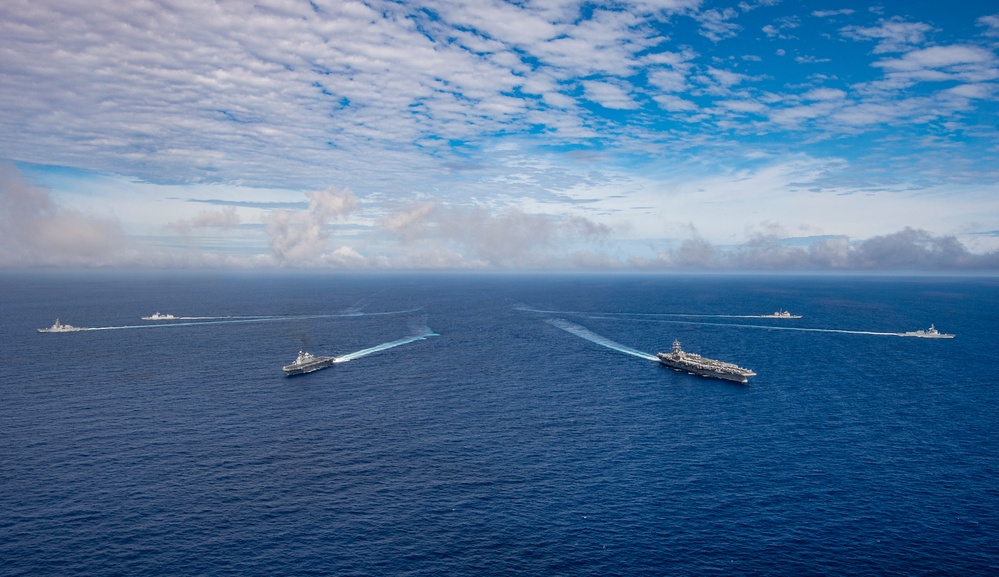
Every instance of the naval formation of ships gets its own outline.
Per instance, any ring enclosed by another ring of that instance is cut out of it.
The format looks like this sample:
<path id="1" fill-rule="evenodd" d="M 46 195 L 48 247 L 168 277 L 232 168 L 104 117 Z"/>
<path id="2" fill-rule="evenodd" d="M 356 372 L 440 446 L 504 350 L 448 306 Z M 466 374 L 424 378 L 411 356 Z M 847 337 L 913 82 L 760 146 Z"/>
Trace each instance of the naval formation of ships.
<path id="1" fill-rule="evenodd" d="M 678 340 L 674 340 L 671 353 L 657 353 L 657 358 L 661 364 L 675 370 L 701 376 L 742 383 L 747 383 L 749 377 L 757 375 L 752 370 L 741 367 L 735 364 L 707 358 L 696 354 L 683 351 Z M 283 367 L 284 373 L 288 376 L 303 374 L 329 367 L 337 362 L 337 358 L 332 356 L 316 356 L 306 352 L 300 351 L 297 358 L 290 364 Z M 955 338 L 953 334 L 940 333 L 931 323 L 930 329 L 896 333 L 898 336 L 923 338 L 944 339 Z M 88 329 L 62 323 L 57 319 L 51 327 L 36 329 L 42 333 L 74 332 Z M 757 318 L 798 319 L 801 315 L 793 315 L 784 309 L 769 315 L 761 315 Z M 157 313 L 141 319 L 151 321 L 177 319 L 174 315 Z"/>

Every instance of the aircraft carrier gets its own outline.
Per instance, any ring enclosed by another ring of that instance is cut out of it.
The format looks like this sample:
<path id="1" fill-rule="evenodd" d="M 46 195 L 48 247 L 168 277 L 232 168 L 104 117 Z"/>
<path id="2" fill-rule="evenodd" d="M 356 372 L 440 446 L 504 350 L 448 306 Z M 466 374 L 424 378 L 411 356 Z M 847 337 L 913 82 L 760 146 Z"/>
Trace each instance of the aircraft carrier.
<path id="1" fill-rule="evenodd" d="M 671 353 L 657 353 L 660 363 L 675 370 L 681 371 L 696 375 L 743 383 L 747 383 L 749 377 L 757 375 L 751 370 L 740 367 L 734 364 L 706 358 L 696 354 L 684 352 L 678 340 L 674 340 Z"/>
<path id="2" fill-rule="evenodd" d="M 315 356 L 310 353 L 300 351 L 295 361 L 291 364 L 283 367 L 284 373 L 288 376 L 298 375 L 311 372 L 325 368 L 330 366 L 336 362 L 336 357 L 328 356 Z"/>

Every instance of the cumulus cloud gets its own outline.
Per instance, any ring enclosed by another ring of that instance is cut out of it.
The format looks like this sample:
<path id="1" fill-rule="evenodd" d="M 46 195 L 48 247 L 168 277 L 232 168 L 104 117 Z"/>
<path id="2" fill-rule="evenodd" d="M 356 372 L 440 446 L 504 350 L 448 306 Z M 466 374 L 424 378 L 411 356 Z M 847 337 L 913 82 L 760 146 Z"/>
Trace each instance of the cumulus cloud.
<path id="1" fill-rule="evenodd" d="M 953 270 L 982 268 L 993 269 L 999 268 L 999 253 L 995 252 L 982 255 L 972 255 L 964 245 L 953 236 L 935 236 L 926 231 L 907 228 L 895 233 L 871 238 L 859 243 L 850 255 L 850 264 L 856 268 L 871 269 Z"/>
<path id="2" fill-rule="evenodd" d="M 639 104 L 629 95 L 629 91 L 630 87 L 625 83 L 621 82 L 608 82 L 588 81 L 583 83 L 586 98 L 607 108 L 628 110 L 638 108 Z"/>
<path id="3" fill-rule="evenodd" d="M 351 248 L 341 247 L 329 253 L 327 245 L 330 235 L 326 229 L 328 224 L 347 217 L 357 208 L 357 198 L 348 190 L 338 190 L 332 187 L 321 191 L 308 192 L 309 206 L 306 211 L 275 210 L 266 217 L 265 222 L 272 256 L 280 266 L 356 266 L 364 263 L 364 257 Z"/>
<path id="4" fill-rule="evenodd" d="M 840 9 L 838 10 L 817 10 L 812 12 L 812 16 L 823 18 L 827 18 L 836 16 L 847 15 L 851 15 L 856 11 L 852 9 Z"/>
<path id="5" fill-rule="evenodd" d="M 732 8 L 726 8 L 722 9 L 711 9 L 702 11 L 697 17 L 701 26 L 700 33 L 707 38 L 715 42 L 736 36 L 742 27 L 731 21 L 738 16 L 738 12 Z"/>
<path id="6" fill-rule="evenodd" d="M 842 90 L 829 88 L 819 88 L 817 89 L 811 90 L 803 95 L 803 99 L 815 101 L 834 100 L 839 100 L 846 97 L 846 93 Z"/>
<path id="7" fill-rule="evenodd" d="M 773 24 L 765 25 L 761 30 L 770 38 L 790 39 L 795 37 L 786 32 L 800 27 L 800 22 L 797 17 L 785 17 L 779 19 Z"/>
<path id="8" fill-rule="evenodd" d="M 902 52 L 910 49 L 925 42 L 926 35 L 933 30 L 931 26 L 918 22 L 908 22 L 898 18 L 881 20 L 877 26 L 870 27 L 854 26 L 847 26 L 840 29 L 840 33 L 847 38 L 855 40 L 874 40 L 878 42 L 874 49 L 874 53 Z"/>
<path id="9" fill-rule="evenodd" d="M 698 110 L 697 104 L 693 102 L 674 95 L 660 95 L 655 97 L 655 100 L 660 107 L 671 112 L 690 112 Z"/>
<path id="10" fill-rule="evenodd" d="M 607 238 L 611 231 L 609 227 L 580 216 L 557 217 L 550 215 L 529 213 L 514 207 L 495 212 L 483 207 L 447 206 L 436 203 L 420 203 L 382 220 L 381 225 L 411 247 L 407 257 L 411 266 L 482 266 L 515 267 L 565 266 L 568 262 L 558 255 L 574 242 L 600 242 Z"/>
<path id="11" fill-rule="evenodd" d="M 228 229 L 236 227 L 240 224 L 241 220 L 236 211 L 236 206 L 227 206 L 217 211 L 207 210 L 202 210 L 195 216 L 189 219 L 183 219 L 168 223 L 167 227 L 178 231 L 182 233 L 187 233 L 195 229 L 213 228 L 220 229 Z"/>
<path id="12" fill-rule="evenodd" d="M 124 236 L 119 224 L 115 219 L 85 214 L 62 206 L 53 199 L 47 190 L 24 182 L 15 167 L 0 165 L 0 266 L 95 266 L 120 264 L 125 256 Z"/>
<path id="13" fill-rule="evenodd" d="M 991 37 L 999 37 L 999 13 L 981 17 L 977 20 L 977 24 L 986 28 L 984 32 L 985 35 Z"/>
<path id="14" fill-rule="evenodd" d="M 854 242 L 844 236 L 823 238 L 807 245 L 789 244 L 775 234 L 757 234 L 741 245 L 723 248 L 712 245 L 697 236 L 683 241 L 678 247 L 658 253 L 654 258 L 632 259 L 631 264 L 639 268 L 657 268 L 703 270 L 778 270 L 819 271 L 849 270 L 864 271 L 999 271 L 999 251 L 973 255 L 956 237 L 948 235 L 936 236 L 924 230 L 906 228 L 897 232 Z"/>
<path id="15" fill-rule="evenodd" d="M 873 63 L 873 66 L 883 68 L 887 73 L 918 81 L 946 81 L 950 80 L 979 81 L 995 80 L 999 75 L 995 67 L 995 55 L 990 51 L 976 46 L 958 45 L 949 46 L 936 46 L 908 52 L 900 58 L 886 59 Z"/>

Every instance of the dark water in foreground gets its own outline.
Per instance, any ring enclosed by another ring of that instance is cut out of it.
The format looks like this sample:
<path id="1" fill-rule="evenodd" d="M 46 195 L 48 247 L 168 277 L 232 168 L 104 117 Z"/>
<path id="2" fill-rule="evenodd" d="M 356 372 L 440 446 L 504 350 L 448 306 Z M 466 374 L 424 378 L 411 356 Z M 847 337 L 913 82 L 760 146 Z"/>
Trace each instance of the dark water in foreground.
<path id="1" fill-rule="evenodd" d="M 983 575 L 999 573 L 999 281 L 992 279 L 853 279 L 730 277 L 90 276 L 0 275 L 0 573 L 7 575 L 674 575 Z M 655 354 L 678 337 L 687 350 L 752 368 L 759 374 L 744 386 L 690 376 L 580 338 L 545 321 L 562 318 L 635 351 Z M 418 334 L 428 328 L 438 335 L 367 353 L 320 372 L 288 379 L 280 371 L 301 350 L 343 357 Z M 185 321 L 152 328 L 138 318 L 156 312 L 219 318 L 215 322 Z M 870 334 L 927 328 L 931 322 L 957 339 L 929 340 Z M 38 334 L 56 318 L 85 327 L 137 327 L 61 334 Z M 781 307 L 805 318 L 776 320 L 683 315 L 748 315 L 770 313 Z"/>

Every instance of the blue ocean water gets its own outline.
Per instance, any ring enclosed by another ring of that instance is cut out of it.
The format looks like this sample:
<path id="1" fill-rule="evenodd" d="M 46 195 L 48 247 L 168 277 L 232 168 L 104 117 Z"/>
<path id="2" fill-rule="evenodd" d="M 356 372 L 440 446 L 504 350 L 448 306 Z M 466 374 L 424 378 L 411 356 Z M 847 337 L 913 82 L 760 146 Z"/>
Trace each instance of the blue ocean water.
<path id="1" fill-rule="evenodd" d="M 0 573 L 6 575 L 680 575 L 990 575 L 999 572 L 999 364 L 999 280 L 974 278 L 424 275 L 257 275 L 4 273 L 0 280 Z M 647 354 L 667 350 L 675 337 L 690 351 L 752 368 L 758 375 L 743 386 L 679 373 L 610 345 Z M 302 349 L 325 355 L 348 356 L 399 340 L 330 368 L 290 379 L 280 371 Z M 934 340 L 878 335 L 926 328 L 932 323 L 956 339 Z M 107 330 L 40 335 L 58 317 L 65 323 Z M 216 321 L 141 322 L 155 311 Z M 558 328 L 559 318 L 601 337 L 603 345 Z M 747 319 L 780 308 L 803 315 L 802 319 Z"/>

